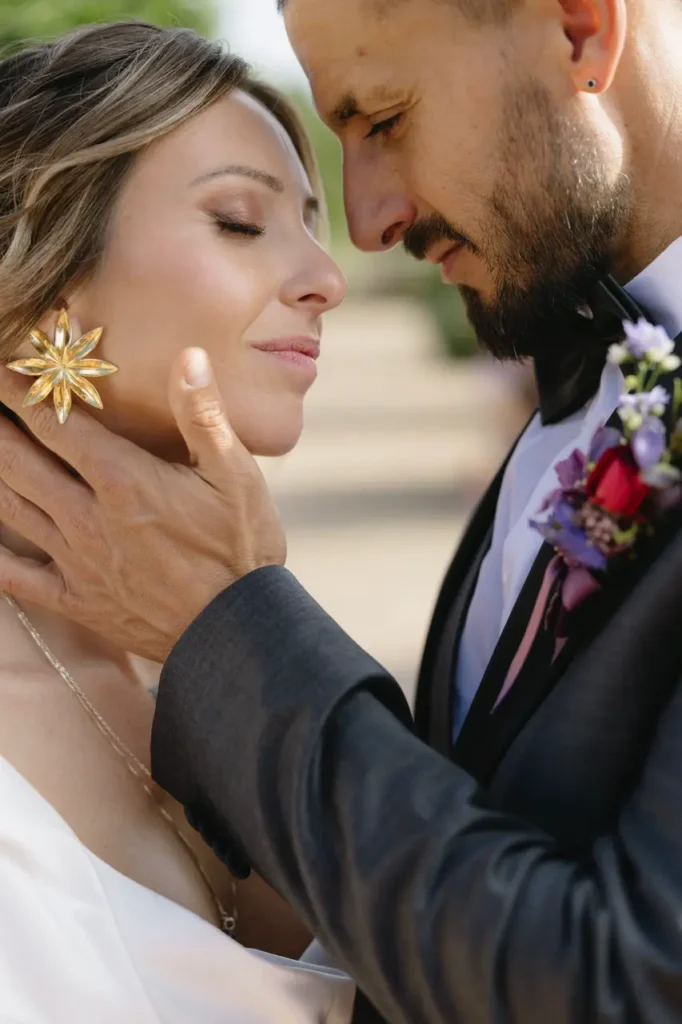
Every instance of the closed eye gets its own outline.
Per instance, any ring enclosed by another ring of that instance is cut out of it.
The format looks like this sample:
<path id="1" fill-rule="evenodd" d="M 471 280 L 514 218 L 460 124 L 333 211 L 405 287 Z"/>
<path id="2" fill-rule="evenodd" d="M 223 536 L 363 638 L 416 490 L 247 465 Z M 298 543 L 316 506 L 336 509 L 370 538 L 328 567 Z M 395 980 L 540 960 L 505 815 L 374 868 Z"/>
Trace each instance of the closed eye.
<path id="1" fill-rule="evenodd" d="M 229 219 L 219 215 L 214 216 L 220 231 L 248 238 L 258 238 L 264 234 L 265 230 L 262 226 L 233 218 Z"/>
<path id="2" fill-rule="evenodd" d="M 381 136 L 385 138 L 390 137 L 392 130 L 397 127 L 401 120 L 403 115 L 398 113 L 373 125 L 365 137 L 367 139 L 373 138 Z"/>

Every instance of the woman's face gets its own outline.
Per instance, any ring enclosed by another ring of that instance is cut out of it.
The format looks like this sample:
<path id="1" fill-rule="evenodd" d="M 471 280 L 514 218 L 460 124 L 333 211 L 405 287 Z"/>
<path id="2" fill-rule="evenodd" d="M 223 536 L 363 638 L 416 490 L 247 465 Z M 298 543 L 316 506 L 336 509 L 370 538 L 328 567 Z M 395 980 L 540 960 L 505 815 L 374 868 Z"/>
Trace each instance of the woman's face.
<path id="1" fill-rule="evenodd" d="M 322 314 L 342 302 L 346 284 L 341 272 L 315 239 L 316 204 L 307 175 L 284 128 L 255 99 L 235 91 L 151 146 L 138 157 L 116 203 L 103 256 L 95 273 L 68 298 L 70 312 L 81 331 L 104 326 L 103 339 L 93 355 L 117 364 L 119 373 L 95 382 L 104 402 L 104 412 L 94 412 L 107 426 L 165 458 L 181 461 L 188 455 L 168 408 L 167 389 L 171 362 L 187 346 L 202 346 L 209 354 L 231 423 L 243 443 L 255 454 L 274 455 L 290 451 L 301 433 L 303 400 L 315 377 Z"/>

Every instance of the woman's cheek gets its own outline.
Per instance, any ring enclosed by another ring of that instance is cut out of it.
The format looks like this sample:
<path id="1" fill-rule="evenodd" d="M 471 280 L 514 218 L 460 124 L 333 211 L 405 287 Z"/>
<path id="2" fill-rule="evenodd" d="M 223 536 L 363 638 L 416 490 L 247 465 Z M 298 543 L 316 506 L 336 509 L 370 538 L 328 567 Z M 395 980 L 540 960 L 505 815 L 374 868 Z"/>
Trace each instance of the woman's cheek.
<path id="1" fill-rule="evenodd" d="M 235 266 L 213 277 L 210 282 L 205 277 L 201 312 L 197 311 L 196 321 L 203 323 L 203 337 L 199 343 L 210 352 L 212 358 L 218 362 L 229 361 L 236 355 L 245 356 L 249 354 L 249 342 L 267 340 L 273 334 L 258 328 L 266 310 L 270 309 L 277 292 L 260 270 L 248 265 Z"/>

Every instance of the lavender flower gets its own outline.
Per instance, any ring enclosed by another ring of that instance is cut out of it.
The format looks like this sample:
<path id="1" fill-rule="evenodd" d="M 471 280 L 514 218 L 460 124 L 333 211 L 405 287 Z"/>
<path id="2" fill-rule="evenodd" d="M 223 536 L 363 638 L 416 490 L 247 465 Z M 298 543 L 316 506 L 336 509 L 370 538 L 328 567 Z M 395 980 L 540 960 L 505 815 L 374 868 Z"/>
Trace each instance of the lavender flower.
<path id="1" fill-rule="evenodd" d="M 666 389 L 661 386 L 655 386 L 649 391 L 642 391 L 621 395 L 619 402 L 619 415 L 626 427 L 633 431 L 639 430 L 644 422 L 653 417 L 663 416 L 670 397 Z"/>
<path id="2" fill-rule="evenodd" d="M 660 350 L 667 354 L 673 351 L 673 345 L 666 332 L 662 327 L 653 325 L 641 317 L 636 324 L 625 320 L 624 327 L 626 338 L 626 345 L 633 358 L 638 361 L 645 358 L 655 351 Z"/>
<path id="3" fill-rule="evenodd" d="M 628 362 L 643 362 L 650 366 L 656 366 L 665 372 L 671 372 L 679 368 L 681 364 L 680 358 L 674 354 L 674 344 L 663 327 L 655 326 L 642 318 L 636 323 L 624 321 L 625 339 L 623 343 L 610 346 L 608 354 L 608 361 L 616 365 L 622 365 Z"/>
<path id="4" fill-rule="evenodd" d="M 663 457 L 666 447 L 666 429 L 661 419 L 656 416 L 648 416 L 643 422 L 642 426 L 636 431 L 632 441 L 632 450 L 635 458 L 641 470 L 645 471 L 651 469 L 659 463 Z"/>
<path id="5" fill-rule="evenodd" d="M 653 387 L 650 391 L 644 393 L 640 396 L 643 400 L 642 404 L 653 416 L 662 416 L 670 400 L 670 393 L 662 386 L 658 385 Z"/>

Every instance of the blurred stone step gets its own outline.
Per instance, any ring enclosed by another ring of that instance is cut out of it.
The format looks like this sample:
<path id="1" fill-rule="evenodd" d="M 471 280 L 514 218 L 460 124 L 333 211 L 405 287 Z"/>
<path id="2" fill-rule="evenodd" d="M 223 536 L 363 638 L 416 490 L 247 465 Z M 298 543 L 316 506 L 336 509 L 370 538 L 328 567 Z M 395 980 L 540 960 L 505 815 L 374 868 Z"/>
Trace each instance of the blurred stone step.
<path id="1" fill-rule="evenodd" d="M 454 431 L 432 426 L 395 431 L 354 429 L 349 427 L 335 431 L 317 431 L 310 426 L 293 454 L 278 460 L 262 460 L 261 465 L 272 488 L 277 495 L 338 493 L 349 491 L 411 490 L 417 491 L 456 486 L 469 481 L 475 485 L 492 473 L 504 454 L 500 436 L 483 430 L 475 424 Z"/>

